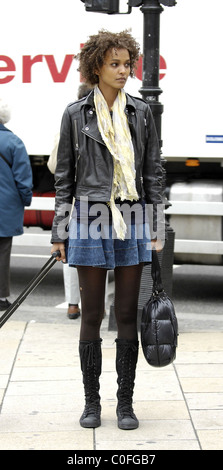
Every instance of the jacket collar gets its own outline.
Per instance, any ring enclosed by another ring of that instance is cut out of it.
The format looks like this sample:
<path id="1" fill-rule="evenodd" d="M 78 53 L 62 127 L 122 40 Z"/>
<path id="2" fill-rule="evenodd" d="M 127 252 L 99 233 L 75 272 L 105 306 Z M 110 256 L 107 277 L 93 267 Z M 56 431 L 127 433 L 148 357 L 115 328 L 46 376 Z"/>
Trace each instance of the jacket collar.
<path id="1" fill-rule="evenodd" d="M 81 107 L 86 106 L 92 108 L 94 107 L 94 90 L 93 90 L 85 97 L 82 102 Z M 127 93 L 126 94 L 126 109 L 128 109 L 133 108 L 135 112 L 136 108 L 133 98 Z"/>
<path id="2" fill-rule="evenodd" d="M 98 128 L 95 110 L 94 107 L 94 90 L 92 90 L 89 95 L 87 95 L 87 97 L 82 99 L 81 105 L 81 109 L 85 108 L 84 109 L 87 113 L 87 115 L 91 115 L 91 119 L 89 121 L 87 117 L 87 121 L 85 124 L 82 129 L 83 134 L 84 133 L 98 142 L 104 145 L 105 145 Z M 128 121 L 131 128 L 131 120 L 129 120 L 129 115 L 134 114 L 135 114 L 135 110 L 136 108 L 133 99 L 130 95 L 126 94 L 126 108 L 125 112 L 128 117 Z"/>
<path id="3" fill-rule="evenodd" d="M 0 130 L 5 131 L 11 131 L 9 129 L 5 127 L 1 122 L 0 125 Z"/>

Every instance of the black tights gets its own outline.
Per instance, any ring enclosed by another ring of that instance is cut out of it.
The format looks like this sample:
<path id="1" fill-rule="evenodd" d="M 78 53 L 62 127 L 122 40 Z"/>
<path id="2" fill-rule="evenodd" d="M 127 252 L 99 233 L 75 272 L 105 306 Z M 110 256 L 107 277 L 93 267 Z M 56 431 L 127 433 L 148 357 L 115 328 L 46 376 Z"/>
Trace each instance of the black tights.
<path id="1" fill-rule="evenodd" d="M 87 266 L 77 266 L 81 297 L 81 321 L 80 340 L 94 341 L 100 338 L 100 328 L 104 313 L 105 307 L 104 302 L 107 270 L 103 268 L 99 268 Z M 118 334 L 119 339 L 137 340 L 137 312 L 138 300 L 143 263 L 140 264 L 126 267 L 116 267 L 114 271 L 115 283 L 115 300 L 114 305 Z"/>

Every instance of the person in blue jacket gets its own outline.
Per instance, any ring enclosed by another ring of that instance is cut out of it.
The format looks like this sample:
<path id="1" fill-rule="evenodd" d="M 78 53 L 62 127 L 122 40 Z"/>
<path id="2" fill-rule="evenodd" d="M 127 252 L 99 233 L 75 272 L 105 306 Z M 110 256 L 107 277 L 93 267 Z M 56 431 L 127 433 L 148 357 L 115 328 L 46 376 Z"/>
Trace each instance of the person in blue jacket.
<path id="1" fill-rule="evenodd" d="M 8 105 L 0 97 L 0 255 L 1 259 L 0 266 L 0 310 L 5 310 L 11 305 L 7 298 L 10 294 L 10 259 L 13 235 L 14 236 L 23 234 L 23 227 L 24 207 L 31 205 L 32 195 L 32 171 L 30 161 L 24 144 L 21 139 L 10 130 L 3 125 L 10 120 L 10 111 Z"/>

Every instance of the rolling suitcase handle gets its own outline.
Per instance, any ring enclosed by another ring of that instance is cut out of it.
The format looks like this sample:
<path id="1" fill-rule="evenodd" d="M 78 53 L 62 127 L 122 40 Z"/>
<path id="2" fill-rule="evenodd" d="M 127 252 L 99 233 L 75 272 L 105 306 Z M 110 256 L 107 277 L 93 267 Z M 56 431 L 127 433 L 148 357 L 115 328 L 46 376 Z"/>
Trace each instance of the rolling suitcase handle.
<path id="1" fill-rule="evenodd" d="M 60 256 L 60 253 L 61 252 L 57 251 L 51 254 L 53 255 L 50 258 L 36 275 L 30 282 L 27 286 L 18 297 L 7 309 L 3 314 L 0 319 L 0 329 L 4 324 L 11 316 L 15 311 L 23 302 L 26 298 L 40 283 L 53 266 L 57 261 L 55 257 Z"/>

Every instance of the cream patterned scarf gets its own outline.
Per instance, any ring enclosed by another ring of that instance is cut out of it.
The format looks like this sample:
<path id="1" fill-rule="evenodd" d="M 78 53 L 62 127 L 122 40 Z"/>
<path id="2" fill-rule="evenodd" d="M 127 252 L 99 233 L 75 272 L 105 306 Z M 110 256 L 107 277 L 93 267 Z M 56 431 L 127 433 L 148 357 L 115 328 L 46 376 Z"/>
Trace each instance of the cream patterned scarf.
<path id="1" fill-rule="evenodd" d="M 97 85 L 94 90 L 94 101 L 96 110 L 98 126 L 102 138 L 113 158 L 114 170 L 113 182 L 110 203 L 113 219 L 114 228 L 118 238 L 124 241 L 127 228 L 121 214 L 115 204 L 115 199 L 120 198 L 122 201 L 127 200 L 138 200 L 138 195 L 136 190 L 135 181 L 134 151 L 127 119 L 124 111 L 126 104 L 126 96 L 124 90 L 120 90 L 114 103 L 112 110 L 113 112 L 111 117 L 107 103 Z"/>

